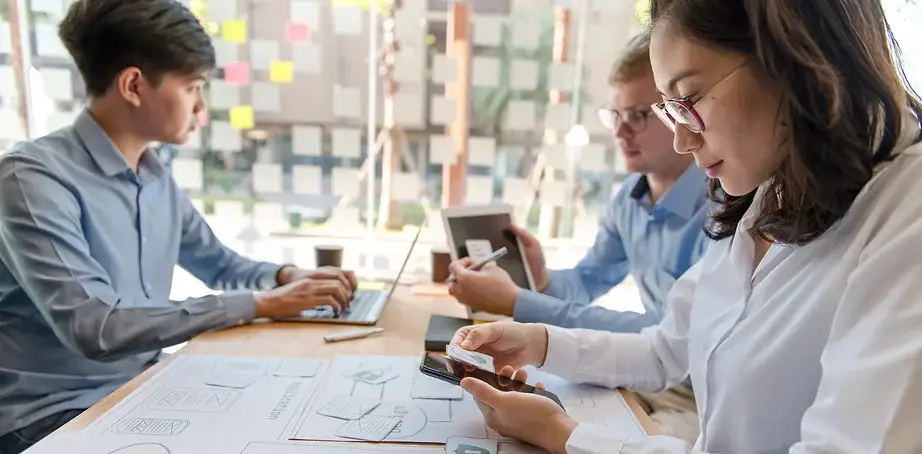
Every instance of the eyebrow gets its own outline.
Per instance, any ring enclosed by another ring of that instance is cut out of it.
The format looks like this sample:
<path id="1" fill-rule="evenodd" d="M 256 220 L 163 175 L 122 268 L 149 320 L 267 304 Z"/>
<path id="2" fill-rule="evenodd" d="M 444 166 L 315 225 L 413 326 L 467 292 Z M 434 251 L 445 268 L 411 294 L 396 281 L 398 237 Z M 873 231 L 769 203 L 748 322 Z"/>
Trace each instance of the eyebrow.
<path id="1" fill-rule="evenodd" d="M 700 70 L 690 68 L 682 71 L 677 75 L 671 79 L 669 81 L 666 86 L 666 91 L 674 93 L 676 88 L 677 84 L 683 80 L 696 75 L 700 73 Z M 667 96 L 658 90 L 656 91 L 663 96 Z"/>

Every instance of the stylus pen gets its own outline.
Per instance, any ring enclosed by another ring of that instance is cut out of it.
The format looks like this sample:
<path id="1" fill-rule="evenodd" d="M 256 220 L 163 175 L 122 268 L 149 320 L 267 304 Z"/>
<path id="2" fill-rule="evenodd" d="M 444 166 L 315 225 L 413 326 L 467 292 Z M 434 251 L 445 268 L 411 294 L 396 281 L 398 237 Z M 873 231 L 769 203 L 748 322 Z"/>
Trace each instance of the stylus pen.
<path id="1" fill-rule="evenodd" d="M 506 255 L 508 251 L 506 247 L 502 247 L 494 252 L 493 253 L 479 261 L 474 263 L 465 269 L 469 270 L 476 271 L 479 270 L 488 263 L 499 259 Z M 454 275 L 450 275 L 446 281 L 446 283 L 450 284 L 455 282 L 456 278 Z"/>
<path id="2" fill-rule="evenodd" d="M 323 337 L 325 342 L 330 343 L 349 340 L 363 338 L 386 331 L 384 328 L 371 328 L 369 329 L 358 329 L 345 331 L 336 333 L 328 334 Z"/>

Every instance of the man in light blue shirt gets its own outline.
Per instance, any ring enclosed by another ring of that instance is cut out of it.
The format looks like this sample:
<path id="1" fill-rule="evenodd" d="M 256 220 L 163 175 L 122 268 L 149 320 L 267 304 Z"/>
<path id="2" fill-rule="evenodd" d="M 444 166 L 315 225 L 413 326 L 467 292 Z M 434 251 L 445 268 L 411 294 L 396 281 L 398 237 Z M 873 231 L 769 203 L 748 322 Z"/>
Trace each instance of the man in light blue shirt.
<path id="1" fill-rule="evenodd" d="M 21 143 L 0 158 L 0 454 L 21 452 L 155 363 L 162 348 L 184 342 L 203 332 L 237 326 L 258 318 L 287 318 L 319 305 L 347 307 L 356 285 L 354 274 L 334 269 L 312 271 L 249 260 L 222 245 L 151 149 L 150 142 L 183 143 L 196 126 L 196 114 L 204 108 L 202 90 L 206 73 L 214 67 L 214 49 L 197 19 L 180 3 L 173 0 L 77 0 L 60 25 L 60 35 L 82 73 L 91 101 L 73 125 L 34 141 Z M 178 264 L 222 294 L 180 301 L 169 300 L 174 268 Z"/>
<path id="2" fill-rule="evenodd" d="M 673 134 L 653 116 L 650 105 L 661 100 L 656 90 L 649 61 L 649 36 L 641 35 L 632 41 L 612 70 L 612 105 L 600 112 L 600 119 L 613 131 L 628 170 L 632 172 L 610 204 L 592 248 L 574 269 L 548 271 L 539 241 L 521 227 L 510 228 L 521 241 L 526 258 L 533 275 L 537 291 L 517 287 L 506 272 L 496 266 L 488 266 L 477 272 L 465 270 L 471 259 L 459 260 L 450 266 L 457 279 L 449 291 L 473 310 L 511 316 L 517 321 L 620 332 L 637 332 L 662 320 L 666 312 L 667 295 L 678 278 L 700 258 L 709 242 L 703 228 L 709 206 L 706 196 L 707 179 L 689 154 L 677 154 L 672 147 Z M 665 393 L 641 396 L 663 431 L 694 443 L 698 430 L 693 396 L 688 388 L 678 387 Z M 589 304 L 625 280 L 630 273 L 639 287 L 644 313 L 612 310 Z"/>

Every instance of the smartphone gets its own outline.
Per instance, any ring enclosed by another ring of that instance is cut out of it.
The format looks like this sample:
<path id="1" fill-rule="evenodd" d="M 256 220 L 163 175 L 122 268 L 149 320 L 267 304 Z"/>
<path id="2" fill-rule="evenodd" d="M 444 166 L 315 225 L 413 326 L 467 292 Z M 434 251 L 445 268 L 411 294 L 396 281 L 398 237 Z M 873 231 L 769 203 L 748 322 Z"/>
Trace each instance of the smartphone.
<path id="1" fill-rule="evenodd" d="M 550 399 L 563 409 L 564 407 L 559 398 L 554 394 L 546 390 L 539 389 L 525 383 L 507 378 L 456 360 L 436 354 L 426 353 L 423 357 L 419 368 L 420 372 L 426 375 L 458 386 L 463 378 L 470 377 L 478 379 L 501 391 L 513 391 L 540 395 Z"/>

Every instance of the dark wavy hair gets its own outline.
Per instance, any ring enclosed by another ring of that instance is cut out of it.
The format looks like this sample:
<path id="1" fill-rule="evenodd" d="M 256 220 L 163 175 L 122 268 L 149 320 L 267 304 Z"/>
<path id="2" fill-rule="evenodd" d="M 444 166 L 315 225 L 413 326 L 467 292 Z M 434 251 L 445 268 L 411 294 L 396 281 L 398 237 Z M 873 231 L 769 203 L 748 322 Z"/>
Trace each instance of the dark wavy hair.
<path id="1" fill-rule="evenodd" d="M 792 150 L 772 176 L 752 232 L 774 242 L 793 245 L 804 245 L 820 237 L 844 216 L 861 190 L 871 178 L 877 166 L 892 159 L 902 133 L 904 116 L 910 108 L 918 120 L 922 107 L 918 95 L 912 90 L 898 62 L 900 53 L 879 0 L 651 0 L 652 26 L 664 20 L 677 27 L 682 35 L 712 48 L 739 53 L 750 57 L 751 68 L 783 89 L 784 99 L 780 114 L 787 124 L 786 143 Z M 710 182 L 709 198 L 718 205 L 707 228 L 708 236 L 716 241 L 732 236 L 744 214 L 754 201 L 755 191 L 739 197 L 726 194 L 716 179 Z"/>

